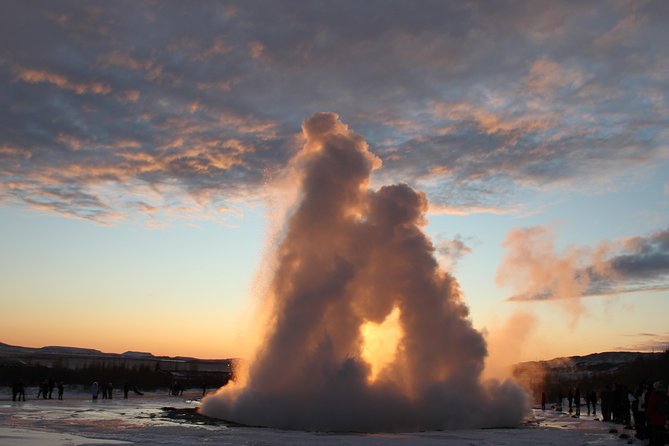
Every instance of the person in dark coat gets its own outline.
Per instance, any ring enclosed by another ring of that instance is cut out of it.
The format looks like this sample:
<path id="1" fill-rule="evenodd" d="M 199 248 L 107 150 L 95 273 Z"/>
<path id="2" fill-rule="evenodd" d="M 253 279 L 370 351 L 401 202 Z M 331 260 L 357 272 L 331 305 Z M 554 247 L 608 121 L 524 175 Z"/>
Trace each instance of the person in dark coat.
<path id="1" fill-rule="evenodd" d="M 19 380 L 18 387 L 17 401 L 26 401 L 25 394 L 25 385 L 23 381 L 24 380 Z"/>
<path id="2" fill-rule="evenodd" d="M 37 399 L 39 399 L 41 395 L 43 399 L 47 399 L 48 388 L 49 384 L 48 385 L 48 380 L 43 380 L 39 385 L 38 390 Z"/>
<path id="3" fill-rule="evenodd" d="M 573 393 L 572 389 L 570 389 L 568 394 L 568 398 L 569 412 L 571 414 L 573 410 Z"/>
<path id="4" fill-rule="evenodd" d="M 611 421 L 611 412 L 610 414 L 611 409 L 610 405 L 611 391 L 610 385 L 607 384 L 605 388 L 601 393 L 601 405 L 602 421 Z"/>
<path id="5" fill-rule="evenodd" d="M 575 391 L 574 397 L 575 413 L 576 417 L 580 417 L 580 410 L 581 400 L 580 402 L 581 397 L 580 390 L 578 386 Z"/>
<path id="6" fill-rule="evenodd" d="M 64 386 L 64 385 L 63 381 L 59 381 L 57 385 L 58 395 L 58 400 L 63 400 Z"/>
<path id="7" fill-rule="evenodd" d="M 658 381 L 653 384 L 653 390 L 650 394 L 646 407 L 647 411 L 647 418 L 648 426 L 650 430 L 649 434 L 650 440 L 649 446 L 663 446 L 665 438 L 665 425 L 667 421 L 667 417 L 665 412 L 666 398 L 666 390 L 662 381 Z"/>

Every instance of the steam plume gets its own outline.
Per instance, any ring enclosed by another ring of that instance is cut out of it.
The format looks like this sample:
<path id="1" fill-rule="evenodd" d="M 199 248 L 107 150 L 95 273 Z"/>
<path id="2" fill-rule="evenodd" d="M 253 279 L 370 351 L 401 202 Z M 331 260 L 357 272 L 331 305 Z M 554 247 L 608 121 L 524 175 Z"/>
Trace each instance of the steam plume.
<path id="1" fill-rule="evenodd" d="M 402 431 L 426 429 L 512 425 L 519 423 L 527 409 L 525 396 L 514 383 L 491 381 L 483 385 L 480 378 L 486 353 L 484 338 L 472 327 L 455 278 L 440 270 L 434 256 L 434 246 L 420 229 L 428 203 L 424 195 L 403 184 L 382 187 L 377 191 L 368 190 L 369 175 L 381 162 L 371 153 L 362 137 L 349 130 L 334 113 L 316 113 L 301 126 L 307 142 L 296 159 L 302 170 L 301 201 L 289 219 L 277 253 L 277 266 L 271 287 L 273 298 L 273 320 L 265 341 L 250 369 L 248 379 L 242 387 L 225 387 L 202 403 L 201 411 L 208 415 L 251 425 L 326 431 Z M 364 338 L 361 327 L 367 323 L 382 323 L 392 312 L 400 312 L 396 322 L 401 335 L 393 358 L 371 379 L 371 365 L 363 359 Z"/>

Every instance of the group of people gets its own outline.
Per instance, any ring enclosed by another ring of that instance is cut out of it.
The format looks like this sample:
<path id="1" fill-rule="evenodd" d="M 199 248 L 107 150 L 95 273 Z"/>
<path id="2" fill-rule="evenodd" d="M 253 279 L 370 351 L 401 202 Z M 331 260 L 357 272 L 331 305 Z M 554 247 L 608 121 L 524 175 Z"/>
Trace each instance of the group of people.
<path id="1" fill-rule="evenodd" d="M 112 382 L 104 383 L 100 384 L 96 381 L 92 383 L 91 389 L 92 399 L 96 401 L 101 393 L 103 399 L 112 399 L 113 395 L 113 386 Z"/>
<path id="2" fill-rule="evenodd" d="M 38 392 L 36 398 L 49 399 L 53 399 L 53 392 L 57 389 L 57 397 L 60 401 L 63 399 L 64 389 L 64 384 L 61 380 L 57 382 L 52 379 L 44 379 L 38 386 Z M 12 401 L 26 401 L 25 390 L 25 385 L 22 379 L 12 384 Z"/>
<path id="3" fill-rule="evenodd" d="M 100 384 L 96 381 L 94 381 L 91 386 L 91 392 L 92 400 L 96 401 L 101 393 L 103 399 L 113 399 L 113 386 L 112 382 L 104 383 Z M 128 395 L 131 389 L 136 395 L 145 395 L 137 387 L 126 382 L 123 387 L 124 399 L 128 399 Z"/>
<path id="4" fill-rule="evenodd" d="M 62 401 L 65 388 L 64 382 L 51 379 L 47 380 L 45 379 L 39 383 L 38 388 L 37 399 L 53 399 L 54 390 L 57 390 L 57 399 Z M 103 399 L 113 399 L 113 392 L 114 388 L 112 382 L 103 383 L 101 384 L 96 381 L 91 384 L 91 392 L 92 400 L 96 400 L 100 397 Z M 22 379 L 12 383 L 12 401 L 26 401 L 26 387 Z M 124 395 L 124 399 L 128 399 L 129 392 L 132 391 L 138 395 L 145 395 L 137 387 L 126 382 L 123 387 Z M 183 393 L 183 388 L 180 388 L 180 393 Z"/>
<path id="5" fill-rule="evenodd" d="M 178 380 L 174 380 L 170 388 L 170 394 L 173 396 L 181 396 L 183 395 L 184 387 Z"/>
<path id="6" fill-rule="evenodd" d="M 18 381 L 13 383 L 12 386 L 12 401 L 26 401 L 25 394 L 25 385 L 22 379 Z"/>
<path id="7" fill-rule="evenodd" d="M 650 442 L 649 446 L 662 446 L 667 442 L 666 431 L 667 418 L 669 409 L 668 405 L 669 401 L 666 388 L 663 382 L 658 381 L 650 385 L 643 381 L 634 391 L 628 392 L 628 399 L 630 403 L 630 408 L 637 433 L 637 438 L 643 439 L 648 438 Z"/>
<path id="8" fill-rule="evenodd" d="M 623 384 L 607 385 L 599 396 L 601 420 L 622 424 L 631 429 L 633 421 L 637 439 L 650 441 L 649 446 L 664 446 L 667 440 L 666 430 L 669 408 L 669 400 L 666 387 L 663 382 L 657 381 L 651 385 L 643 380 L 635 389 L 629 389 Z M 597 415 L 598 394 L 593 390 L 587 391 L 582 399 L 581 390 L 577 387 L 568 392 L 567 398 L 569 413 L 574 413 L 574 417 L 579 417 L 583 400 L 586 406 L 588 415 Z M 562 392 L 559 391 L 555 410 L 562 411 L 564 399 Z M 546 394 L 542 391 L 541 400 L 541 409 L 546 410 Z"/>

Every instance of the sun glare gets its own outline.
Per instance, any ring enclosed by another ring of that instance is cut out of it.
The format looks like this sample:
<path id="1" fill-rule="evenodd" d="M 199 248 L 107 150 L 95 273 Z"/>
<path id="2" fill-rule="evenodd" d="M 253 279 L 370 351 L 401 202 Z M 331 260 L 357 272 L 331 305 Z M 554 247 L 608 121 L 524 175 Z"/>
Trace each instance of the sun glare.
<path id="1" fill-rule="evenodd" d="M 361 331 L 363 339 L 362 359 L 371 365 L 371 371 L 368 378 L 370 382 L 375 381 L 382 369 L 394 361 L 398 344 L 402 336 L 402 332 L 399 322 L 400 310 L 396 306 L 381 323 L 376 323 L 369 321 L 364 323 L 361 327 Z"/>

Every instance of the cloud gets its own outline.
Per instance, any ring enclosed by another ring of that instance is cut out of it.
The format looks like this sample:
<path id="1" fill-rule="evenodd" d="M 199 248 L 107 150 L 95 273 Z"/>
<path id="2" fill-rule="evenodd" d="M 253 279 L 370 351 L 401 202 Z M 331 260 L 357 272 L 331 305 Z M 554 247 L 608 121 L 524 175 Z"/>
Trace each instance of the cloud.
<path id="1" fill-rule="evenodd" d="M 586 247 L 570 247 L 559 253 L 554 249 L 555 237 L 546 227 L 517 228 L 509 232 L 503 245 L 507 251 L 498 269 L 496 279 L 499 286 L 510 286 L 515 293 L 508 299 L 516 301 L 537 301 L 560 300 L 576 316 L 584 309 L 578 302 L 579 297 L 598 295 L 612 295 L 640 291 L 669 289 L 669 228 L 646 236 L 637 236 L 609 242 L 603 242 L 594 248 Z"/>
<path id="2" fill-rule="evenodd" d="M 109 85 L 99 82 L 74 82 L 59 74 L 26 68 L 17 67 L 15 70 L 17 79 L 24 82 L 33 84 L 40 83 L 45 83 L 53 85 L 59 88 L 72 91 L 78 94 L 107 94 L 111 92 Z"/>
<path id="3" fill-rule="evenodd" d="M 640 339 L 636 342 L 619 347 L 615 350 L 632 351 L 659 352 L 665 351 L 669 349 L 669 333 L 660 334 L 648 333 L 640 333 L 636 334 L 632 334 L 627 336 Z"/>
<path id="4" fill-rule="evenodd" d="M 559 89 L 567 88 L 576 89 L 582 86 L 588 77 L 580 70 L 575 68 L 566 68 L 547 58 L 540 58 L 533 62 L 528 74 L 524 79 L 525 86 L 535 94 L 546 96 L 554 96 Z"/>
<path id="5" fill-rule="evenodd" d="M 7 105 L 0 113 L 0 146 L 23 148 L 34 155 L 26 161 L 8 160 L 19 169 L 1 174 L 0 185 L 47 176 L 59 169 L 63 181 L 91 194 L 95 190 L 170 183 L 178 201 L 214 194 L 221 203 L 238 199 L 240 192 L 265 194 L 265 178 L 284 168 L 294 152 L 289 143 L 299 131 L 295 123 L 316 110 L 334 109 L 364 132 L 384 165 L 374 176 L 375 185 L 401 181 L 426 191 L 433 207 L 464 212 L 487 209 L 512 213 L 519 193 L 571 186 L 588 191 L 634 171 L 652 169 L 668 160 L 665 131 L 669 122 L 669 108 L 661 92 L 667 89 L 666 65 L 669 49 L 653 44 L 669 38 L 665 23 L 667 8 L 661 1 L 606 9 L 560 1 L 530 7 L 506 0 L 490 8 L 478 8 L 469 3 L 426 2 L 419 9 L 401 1 L 339 2 L 334 6 L 285 0 L 270 4 L 252 1 L 235 6 L 215 2 L 191 7 L 173 2 L 157 9 L 125 1 L 122 8 L 101 3 L 79 8 L 63 2 L 44 2 L 34 7 L 21 2 L 3 4 L 0 24 L 0 101 Z M 235 165 L 223 170 L 191 159 L 151 173 L 113 151 L 124 141 L 137 141 L 136 154 L 157 160 L 174 155 L 158 153 L 181 138 L 185 147 L 235 139 L 255 148 L 238 156 Z M 81 163 L 95 170 L 116 170 L 120 161 L 126 174 L 102 177 L 71 175 Z M 60 135 L 86 142 L 75 157 Z M 122 202 L 104 203 L 119 214 L 130 214 L 134 208 Z M 32 197 L 14 188 L 13 203 L 29 203 Z M 375 17 L 372 22 L 351 17 Z"/>
<path id="6" fill-rule="evenodd" d="M 438 241 L 436 244 L 436 251 L 440 259 L 440 263 L 445 270 L 450 271 L 454 269 L 461 258 L 466 255 L 472 252 L 471 248 L 463 241 L 458 234 L 454 239 L 446 239 L 440 236 L 437 236 Z"/>

